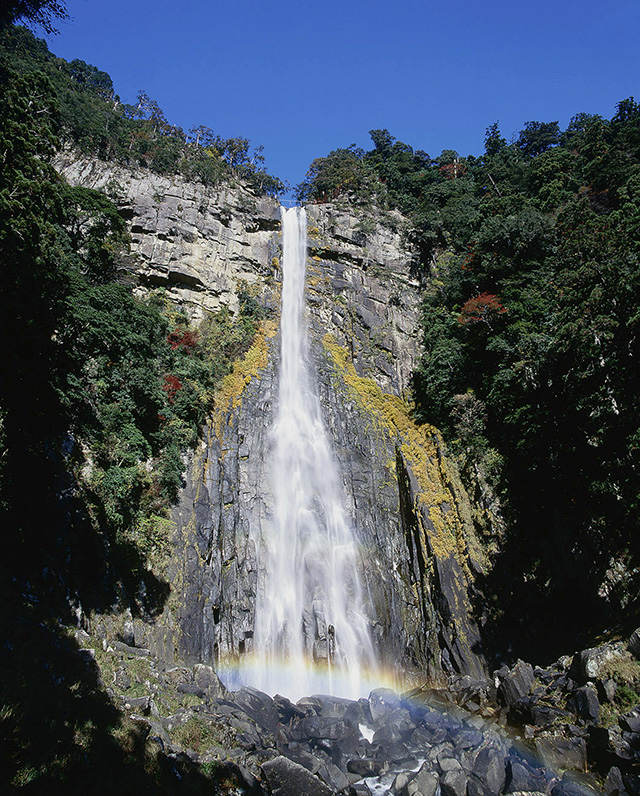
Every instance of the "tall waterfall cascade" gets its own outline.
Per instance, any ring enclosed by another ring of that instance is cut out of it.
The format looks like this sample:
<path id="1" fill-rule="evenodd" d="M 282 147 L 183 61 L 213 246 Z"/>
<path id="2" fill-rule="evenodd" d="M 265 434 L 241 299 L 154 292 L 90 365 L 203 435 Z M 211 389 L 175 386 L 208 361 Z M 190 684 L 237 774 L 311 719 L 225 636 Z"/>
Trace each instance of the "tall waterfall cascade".
<path id="1" fill-rule="evenodd" d="M 306 213 L 302 207 L 282 208 L 283 278 L 281 324 L 281 353 L 277 412 L 272 431 L 273 455 L 271 471 L 273 492 L 273 519 L 259 541 L 258 580 L 252 662 L 243 679 L 268 693 L 280 693 L 294 699 L 314 693 L 326 693 L 355 699 L 364 693 L 367 676 L 376 673 L 375 656 L 363 603 L 356 542 L 343 506 L 339 475 L 325 424 L 310 363 L 304 296 L 306 261 Z"/>

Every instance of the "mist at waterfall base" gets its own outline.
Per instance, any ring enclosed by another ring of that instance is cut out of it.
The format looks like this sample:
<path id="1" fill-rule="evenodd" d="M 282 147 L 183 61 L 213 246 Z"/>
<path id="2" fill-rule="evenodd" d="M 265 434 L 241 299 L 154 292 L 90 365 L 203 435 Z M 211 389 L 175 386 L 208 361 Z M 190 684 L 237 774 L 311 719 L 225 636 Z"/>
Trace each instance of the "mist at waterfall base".
<path id="1" fill-rule="evenodd" d="M 272 695 L 278 693 L 294 700 L 317 692 L 357 700 L 382 681 L 371 638 L 358 571 L 358 548 L 342 503 L 339 474 L 326 429 L 309 360 L 309 340 L 305 321 L 306 213 L 302 207 L 282 208 L 282 303 L 280 329 L 281 349 L 277 411 L 271 432 L 273 513 L 269 526 L 254 540 L 258 553 L 258 581 L 252 651 L 242 656 L 236 667 L 222 662 L 220 675 L 229 689 L 248 684 Z"/>

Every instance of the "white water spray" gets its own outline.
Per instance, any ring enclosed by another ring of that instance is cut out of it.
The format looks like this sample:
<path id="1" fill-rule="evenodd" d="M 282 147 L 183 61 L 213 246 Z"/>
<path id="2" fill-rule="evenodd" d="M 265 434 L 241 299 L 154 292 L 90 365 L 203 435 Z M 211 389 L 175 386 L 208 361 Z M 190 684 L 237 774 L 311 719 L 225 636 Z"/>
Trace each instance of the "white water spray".
<path id="1" fill-rule="evenodd" d="M 375 657 L 363 605 L 357 566 L 357 548 L 342 505 L 339 479 L 309 365 L 308 337 L 304 316 L 304 290 L 306 259 L 306 214 L 303 208 L 282 209 L 283 237 L 283 270 L 279 404 L 273 431 L 274 448 L 273 463 L 274 514 L 273 527 L 262 543 L 254 641 L 253 684 L 269 693 L 281 693 L 295 699 L 319 692 L 354 698 L 362 696 L 364 672 L 375 670 Z"/>

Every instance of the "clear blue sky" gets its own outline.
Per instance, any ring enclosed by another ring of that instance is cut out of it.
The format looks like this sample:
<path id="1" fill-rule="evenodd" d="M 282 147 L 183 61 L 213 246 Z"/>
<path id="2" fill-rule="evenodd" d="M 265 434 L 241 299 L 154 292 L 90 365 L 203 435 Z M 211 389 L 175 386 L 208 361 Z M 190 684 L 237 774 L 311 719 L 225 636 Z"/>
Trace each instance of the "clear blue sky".
<path id="1" fill-rule="evenodd" d="M 582 111 L 611 117 L 618 101 L 632 95 L 640 99 L 640 1 L 636 0 L 398 0 L 315 0 L 224 0 L 66 0 L 71 22 L 60 24 L 60 35 L 47 38 L 52 51 L 67 59 L 79 58 L 109 73 L 122 100 L 131 103 L 141 88 L 160 104 L 169 121 L 186 129 L 203 123 L 225 137 L 244 136 L 263 146 L 268 171 L 293 184 L 299 183 L 312 159 L 351 143 L 370 149 L 369 129 L 386 128 L 397 138 L 436 157 L 442 149 L 456 149 L 461 155 L 482 153 L 485 128 L 497 120 L 506 139 L 531 120 L 558 121 L 563 129 L 574 114 Z"/>

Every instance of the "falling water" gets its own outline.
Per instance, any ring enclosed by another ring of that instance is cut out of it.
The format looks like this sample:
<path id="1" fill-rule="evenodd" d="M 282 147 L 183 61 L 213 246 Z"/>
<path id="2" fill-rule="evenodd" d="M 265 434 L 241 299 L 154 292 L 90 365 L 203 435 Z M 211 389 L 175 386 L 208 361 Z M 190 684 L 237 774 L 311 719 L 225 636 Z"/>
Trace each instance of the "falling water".
<path id="1" fill-rule="evenodd" d="M 361 588 L 357 570 L 357 548 L 342 505 L 339 480 L 309 363 L 308 337 L 304 316 L 304 291 L 306 256 L 306 214 L 303 208 L 282 209 L 283 235 L 283 274 L 281 331 L 281 355 L 277 417 L 273 429 L 274 448 L 272 470 L 274 496 L 273 528 L 262 541 L 261 580 L 257 602 L 254 639 L 255 685 L 269 693 L 278 692 L 294 698 L 320 692 L 355 698 L 362 695 L 364 671 L 375 669 L 375 658 L 367 621 L 362 608 Z"/>

